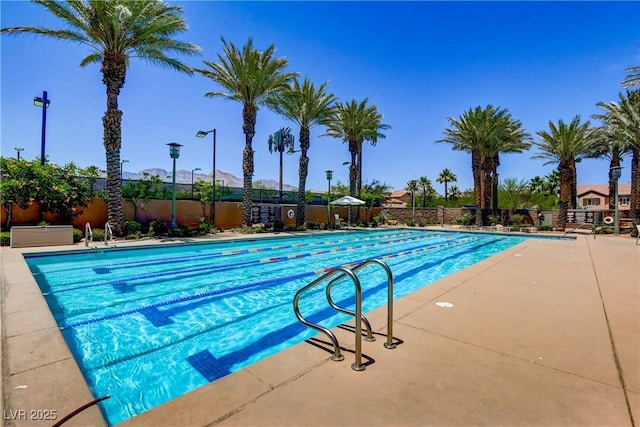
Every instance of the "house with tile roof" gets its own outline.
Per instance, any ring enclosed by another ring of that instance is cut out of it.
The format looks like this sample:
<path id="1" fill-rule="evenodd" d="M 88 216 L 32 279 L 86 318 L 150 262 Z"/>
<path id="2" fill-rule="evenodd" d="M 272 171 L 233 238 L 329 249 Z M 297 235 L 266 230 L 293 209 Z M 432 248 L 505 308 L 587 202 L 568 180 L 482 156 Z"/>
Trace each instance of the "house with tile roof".
<path id="1" fill-rule="evenodd" d="M 609 184 L 599 184 L 597 185 L 583 185 L 577 186 L 577 204 L 585 209 L 596 210 L 609 210 Z M 618 209 L 621 211 L 630 210 L 631 184 L 618 183 Z"/>

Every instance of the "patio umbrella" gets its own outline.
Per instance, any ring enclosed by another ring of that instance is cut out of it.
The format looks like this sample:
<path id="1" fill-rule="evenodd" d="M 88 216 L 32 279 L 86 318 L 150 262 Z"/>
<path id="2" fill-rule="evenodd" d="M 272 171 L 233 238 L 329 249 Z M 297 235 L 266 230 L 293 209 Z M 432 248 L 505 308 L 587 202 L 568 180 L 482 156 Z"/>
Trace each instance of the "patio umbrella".
<path id="1" fill-rule="evenodd" d="M 365 204 L 366 202 L 351 196 L 344 196 L 329 203 L 333 205 L 344 206 L 360 206 Z M 350 224 L 351 214 L 351 210 L 348 208 L 348 227 Z"/>

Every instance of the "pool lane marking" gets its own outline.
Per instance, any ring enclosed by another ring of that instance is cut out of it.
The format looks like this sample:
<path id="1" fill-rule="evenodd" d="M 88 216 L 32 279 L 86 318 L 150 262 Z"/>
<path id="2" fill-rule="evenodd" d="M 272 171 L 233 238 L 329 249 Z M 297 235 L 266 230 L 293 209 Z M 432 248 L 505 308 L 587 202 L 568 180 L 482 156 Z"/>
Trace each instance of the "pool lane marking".
<path id="1" fill-rule="evenodd" d="M 242 290 L 254 287 L 258 287 L 278 285 L 285 282 L 292 281 L 332 271 L 343 266 L 353 266 L 367 260 L 364 259 L 313 271 L 299 273 L 283 277 L 279 277 L 257 282 L 203 292 L 143 306 L 95 318 L 68 324 L 59 327 L 61 330 L 75 328 L 102 321 L 142 312 L 142 311 L 189 301 L 200 299 L 205 297 L 223 294 Z M 471 242 L 480 242 L 487 245 L 490 242 L 481 242 L 487 238 L 478 236 L 465 238 L 444 244 L 430 245 L 410 251 L 410 253 L 417 253 L 440 248 L 456 246 Z M 391 253 L 377 258 L 388 259 L 406 255 L 400 255 L 400 253 Z M 496 242 L 502 240 L 502 237 L 494 240 Z"/>
<path id="2" fill-rule="evenodd" d="M 116 268 L 122 266 L 132 265 L 137 266 L 159 264 L 165 264 L 172 261 L 215 258 L 233 255 L 294 248 L 309 246 L 337 244 L 353 241 L 371 240 L 416 234 L 410 230 L 410 232 L 380 233 L 380 235 L 361 238 L 350 238 L 290 244 L 265 247 L 230 250 L 221 251 L 207 254 L 197 255 L 187 255 L 164 258 L 155 258 L 146 260 L 115 262 L 100 265 L 90 268 Z M 41 274 L 57 273 L 71 270 L 72 271 L 77 269 L 77 267 L 71 269 L 49 270 Z M 435 232 L 429 236 L 439 237 L 445 233 Z"/>
<path id="3" fill-rule="evenodd" d="M 96 283 L 92 283 L 75 286 L 68 286 L 64 288 L 42 293 L 44 296 L 69 292 L 82 289 L 119 284 L 159 277 L 165 277 L 171 275 L 207 271 L 213 272 L 218 271 L 225 270 L 241 266 L 248 266 L 274 262 L 284 261 L 290 259 L 306 257 L 318 255 L 326 253 L 334 253 L 372 247 L 384 245 L 391 243 L 404 243 L 417 240 L 431 239 L 433 235 L 424 235 L 397 240 L 391 240 L 347 247 L 303 253 L 296 254 L 289 256 L 275 257 L 244 261 L 229 264 L 212 266 L 197 267 L 175 271 L 175 270 L 140 275 Z M 65 286 L 58 283 L 57 286 Z M 78 282 L 70 282 L 73 284 Z"/>

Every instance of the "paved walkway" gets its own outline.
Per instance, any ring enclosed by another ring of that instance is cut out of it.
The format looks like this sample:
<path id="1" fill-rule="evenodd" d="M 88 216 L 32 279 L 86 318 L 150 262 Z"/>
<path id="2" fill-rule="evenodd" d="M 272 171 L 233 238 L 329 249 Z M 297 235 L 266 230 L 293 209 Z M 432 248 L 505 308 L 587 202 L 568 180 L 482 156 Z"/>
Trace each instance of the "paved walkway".
<path id="1" fill-rule="evenodd" d="M 583 426 L 635 426 L 640 422 L 640 248 L 632 238 L 579 236 L 573 241 L 532 239 L 397 301 L 394 308 L 394 337 L 403 342 L 394 350 L 385 349 L 382 335 L 374 343 L 363 342 L 363 353 L 372 361 L 363 372 L 352 371 L 353 354 L 345 351 L 345 362 L 332 362 L 327 352 L 306 342 L 127 421 L 122 426 L 361 426 L 492 425 Z M 18 251 L 2 249 L 3 403 L 5 410 L 53 409 L 63 415 L 92 398 L 50 315 L 41 309 L 44 303 Z M 66 425 L 102 425 L 101 413 L 94 407 Z M 367 315 L 379 333 L 386 332 L 386 307 Z M 342 346 L 353 348 L 353 334 L 335 329 Z M 3 420 L 10 425 L 51 425 L 47 422 Z M 454 305 L 445 309 L 434 304 L 440 300 Z"/>

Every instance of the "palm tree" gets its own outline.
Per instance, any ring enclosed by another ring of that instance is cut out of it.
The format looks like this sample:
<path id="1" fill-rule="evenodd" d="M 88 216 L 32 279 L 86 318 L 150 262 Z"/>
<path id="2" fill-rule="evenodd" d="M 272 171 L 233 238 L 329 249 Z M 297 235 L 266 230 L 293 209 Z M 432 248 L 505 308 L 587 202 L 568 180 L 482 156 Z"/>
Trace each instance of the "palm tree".
<path id="1" fill-rule="evenodd" d="M 123 223 L 120 166 L 121 133 L 122 111 L 118 109 L 118 98 L 125 81 L 127 69 L 131 58 L 138 57 L 152 64 L 166 67 L 191 74 L 192 70 L 177 59 L 168 57 L 168 53 L 194 55 L 201 51 L 198 46 L 173 39 L 176 34 L 186 31 L 187 27 L 180 6 L 171 6 L 155 0 L 127 0 L 109 1 L 97 0 L 66 2 L 59 1 L 37 0 L 36 2 L 65 23 L 69 27 L 65 29 L 51 29 L 40 27 L 13 27 L 0 30 L 4 34 L 32 33 L 89 46 L 92 52 L 79 63 L 81 67 L 96 63 L 101 63 L 102 80 L 106 87 L 107 107 L 103 120 L 103 142 L 106 152 L 108 204 L 108 220 L 117 235 L 122 235 Z"/>
<path id="2" fill-rule="evenodd" d="M 572 187 L 576 181 L 575 172 L 575 163 L 581 160 L 592 148 L 595 133 L 589 128 L 590 122 L 580 123 L 580 116 L 576 116 L 568 126 L 562 119 L 556 124 L 549 120 L 550 132 L 538 131 L 537 135 L 541 138 L 541 142 L 534 142 L 540 151 L 531 158 L 545 160 L 545 164 L 558 163 L 558 169 L 560 176 L 560 207 L 557 226 L 560 230 L 564 230 L 567 222 L 567 216 L 572 194 Z"/>
<path id="3" fill-rule="evenodd" d="M 355 99 L 346 104 L 337 103 L 327 127 L 326 135 L 341 139 L 348 144 L 348 149 L 351 155 L 350 170 L 350 195 L 354 197 L 360 196 L 361 189 L 362 159 L 362 145 L 364 141 L 368 141 L 373 145 L 377 144 L 377 140 L 387 137 L 380 131 L 390 129 L 390 126 L 382 123 L 382 116 L 375 105 L 368 105 L 368 98 L 359 103 Z"/>
<path id="4" fill-rule="evenodd" d="M 445 204 L 449 203 L 448 202 L 448 183 L 451 182 L 457 182 L 457 177 L 453 172 L 446 168 L 441 171 L 436 180 L 439 183 L 444 183 L 445 195 Z"/>
<path id="5" fill-rule="evenodd" d="M 252 194 L 252 179 L 254 172 L 254 152 L 252 148 L 252 142 L 255 132 L 257 113 L 259 106 L 264 105 L 274 96 L 287 89 L 297 74 L 283 71 L 288 64 L 287 58 L 274 58 L 275 46 L 271 45 L 264 51 L 255 50 L 251 37 L 240 51 L 233 43 L 222 38 L 223 48 L 223 54 L 218 54 L 218 62 L 203 61 L 209 69 L 196 69 L 195 71 L 211 79 L 226 91 L 216 91 L 205 93 L 207 97 L 220 97 L 239 102 L 243 105 L 243 132 L 245 136 L 245 147 L 243 151 L 243 197 L 242 226 L 249 226 L 251 222 Z"/>
<path id="6" fill-rule="evenodd" d="M 620 134 L 616 131 L 614 126 L 605 126 L 595 129 L 597 140 L 592 150 L 585 156 L 591 158 L 604 158 L 609 160 L 609 210 L 615 210 L 615 180 L 613 176 L 613 167 L 620 167 L 622 160 L 630 152 L 630 148 Z M 609 119 L 609 114 L 600 115 L 596 114 L 591 117 L 602 120 L 606 124 Z"/>
<path id="7" fill-rule="evenodd" d="M 427 200 L 432 197 L 435 191 L 433 188 L 431 180 L 424 176 L 419 178 L 418 183 L 418 187 L 422 189 L 423 194 L 422 201 L 422 207 L 426 207 Z"/>
<path id="8" fill-rule="evenodd" d="M 303 225 L 305 220 L 305 208 L 306 204 L 305 197 L 306 181 L 308 173 L 309 158 L 307 154 L 310 147 L 310 128 L 319 125 L 327 125 L 332 113 L 332 107 L 337 98 L 334 94 L 326 92 L 327 82 L 321 84 L 317 89 L 307 76 L 301 85 L 297 77 L 291 87 L 279 93 L 269 101 L 269 106 L 278 113 L 296 124 L 300 127 L 299 137 L 301 153 L 299 164 L 299 180 L 297 202 L 297 212 L 296 225 Z"/>
<path id="9" fill-rule="evenodd" d="M 451 201 L 455 204 L 460 197 L 462 197 L 462 193 L 458 187 L 454 185 L 449 188 L 449 196 Z"/>
<path id="10" fill-rule="evenodd" d="M 531 136 L 523 130 L 521 122 L 514 120 L 505 108 L 501 113 L 501 120 L 505 126 L 503 134 L 496 138 L 486 147 L 485 154 L 487 157 L 485 174 L 487 174 L 486 185 L 487 183 L 487 194 L 491 194 L 491 198 L 492 212 L 493 216 L 499 216 L 498 199 L 498 189 L 499 183 L 497 169 L 500 164 L 499 153 L 521 153 L 531 147 Z"/>
<path id="11" fill-rule="evenodd" d="M 407 184 L 405 189 L 411 193 L 412 203 L 412 218 L 414 225 L 415 223 L 415 194 L 417 190 L 418 192 L 419 186 L 419 182 L 416 180 L 408 180 Z"/>
<path id="12" fill-rule="evenodd" d="M 488 211 L 492 190 L 495 186 L 497 178 L 496 170 L 499 163 L 498 152 L 518 152 L 528 148 L 527 135 L 521 128 L 520 122 L 513 120 L 507 110 L 498 108 L 489 105 L 484 108 L 479 106 L 464 112 L 459 119 L 449 118 L 447 119 L 451 127 L 445 130 L 445 138 L 436 142 L 446 142 L 452 144 L 454 150 L 470 152 L 472 159 L 472 171 L 474 183 L 474 196 L 476 207 L 476 225 L 484 225 L 488 219 Z"/>
<path id="13" fill-rule="evenodd" d="M 602 103 L 597 104 L 606 111 L 605 117 L 605 123 L 610 129 L 617 139 L 621 142 L 623 149 L 630 151 L 632 155 L 631 166 L 631 186 L 630 209 L 630 217 L 633 218 L 636 224 L 640 223 L 640 90 L 628 91 L 624 94 L 620 94 L 618 102 Z"/>

